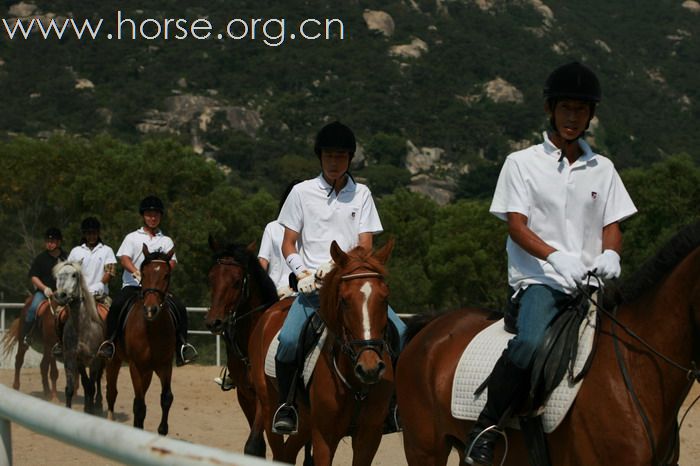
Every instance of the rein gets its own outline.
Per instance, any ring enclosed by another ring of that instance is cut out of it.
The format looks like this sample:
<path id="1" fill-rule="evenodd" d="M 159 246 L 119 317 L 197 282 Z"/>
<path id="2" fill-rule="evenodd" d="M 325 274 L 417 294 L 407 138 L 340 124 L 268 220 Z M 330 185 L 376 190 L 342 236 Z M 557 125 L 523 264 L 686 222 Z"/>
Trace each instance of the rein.
<path id="1" fill-rule="evenodd" d="M 627 326 L 619 321 L 616 316 L 617 307 L 611 312 L 602 307 L 583 287 L 577 286 L 580 293 L 585 296 L 587 300 L 593 304 L 598 311 L 610 319 L 613 323 L 612 330 L 613 342 L 617 361 L 627 389 L 631 396 L 643 423 L 651 450 L 653 459 L 657 459 L 657 450 L 652 427 L 648 417 L 642 406 L 635 389 L 620 349 L 620 342 L 615 332 L 615 324 L 654 355 L 661 359 L 671 366 L 685 373 L 688 381 L 686 391 L 690 390 L 694 382 L 700 382 L 700 371 L 697 367 L 695 361 L 691 361 L 692 368 L 688 368 L 674 361 L 657 350 Z M 681 423 L 674 426 L 673 433 L 673 438 L 668 451 L 661 462 L 656 464 L 669 465 L 669 459 L 679 450 L 679 433 L 686 416 L 689 411 L 700 398 L 700 396 L 690 404 L 681 420 Z M 600 289 L 602 289 L 602 283 L 596 275 L 589 273 L 589 278 L 594 278 L 597 282 Z M 684 400 L 682 398 L 677 404 L 675 412 L 677 416 Z"/>

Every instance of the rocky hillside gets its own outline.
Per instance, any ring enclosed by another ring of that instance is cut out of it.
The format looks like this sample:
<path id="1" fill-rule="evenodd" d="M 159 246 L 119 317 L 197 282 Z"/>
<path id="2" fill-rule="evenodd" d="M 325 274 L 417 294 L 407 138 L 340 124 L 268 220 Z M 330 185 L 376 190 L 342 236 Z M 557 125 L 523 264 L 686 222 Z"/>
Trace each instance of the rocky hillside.
<path id="1" fill-rule="evenodd" d="M 4 3 L 4 33 L 17 22 L 36 18 L 47 26 L 51 20 L 104 20 L 103 33 L 95 40 L 64 38 L 0 39 L 0 132 L 6 137 L 21 134 L 42 138 L 56 132 L 88 136 L 105 132 L 129 141 L 161 135 L 176 136 L 203 156 L 215 159 L 230 173 L 231 181 L 248 189 L 264 188 L 276 193 L 289 179 L 306 177 L 318 168 L 309 148 L 314 132 L 327 120 L 338 118 L 357 130 L 361 148 L 354 169 L 380 195 L 404 184 L 445 204 L 457 197 L 489 195 L 501 161 L 511 151 L 537 140 L 546 123 L 542 111 L 541 86 L 551 68 L 572 60 L 581 60 L 597 71 L 603 84 L 604 99 L 592 127 L 593 144 L 623 167 L 641 165 L 684 151 L 700 162 L 695 136 L 700 122 L 700 92 L 696 83 L 700 70 L 700 4 L 696 1 L 647 0 L 612 2 L 605 0 L 423 0 L 349 1 L 193 0 L 185 8 L 167 0 L 106 2 L 57 0 Z M 213 23 L 213 37 L 233 18 L 260 18 L 256 38 L 164 39 L 109 40 L 105 32 L 114 31 L 118 10 L 151 35 L 169 19 L 186 19 L 189 25 L 201 17 Z M 305 19 L 341 19 L 343 30 L 333 29 L 329 40 L 291 40 L 298 24 Z M 270 38 L 280 32 L 279 22 L 269 22 L 267 44 L 261 26 L 266 20 L 286 18 L 284 40 Z"/>

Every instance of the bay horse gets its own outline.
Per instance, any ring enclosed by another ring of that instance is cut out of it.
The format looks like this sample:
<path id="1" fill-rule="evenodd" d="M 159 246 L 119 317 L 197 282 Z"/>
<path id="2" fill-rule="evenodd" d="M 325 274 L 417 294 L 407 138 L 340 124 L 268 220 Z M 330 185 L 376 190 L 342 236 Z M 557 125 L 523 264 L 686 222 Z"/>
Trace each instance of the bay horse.
<path id="1" fill-rule="evenodd" d="M 175 334 L 175 323 L 167 296 L 170 283 L 171 271 L 170 261 L 174 253 L 174 248 L 167 252 L 149 252 L 145 243 L 143 247 L 144 260 L 141 266 L 141 291 L 130 304 L 124 325 L 123 335 L 115 341 L 116 353 L 107 366 L 107 389 L 108 419 L 113 419 L 115 402 L 117 395 L 117 380 L 122 361 L 128 362 L 134 392 L 133 411 L 135 427 L 143 429 L 146 412 L 145 396 L 155 371 L 161 382 L 160 406 L 163 411 L 157 433 L 166 436 L 168 432 L 168 414 L 174 398 L 171 390 L 172 364 L 176 349 Z"/>
<path id="2" fill-rule="evenodd" d="M 386 274 L 385 264 L 393 247 L 392 240 L 375 253 L 358 247 L 345 254 L 334 240 L 329 250 L 336 266 L 324 279 L 324 284 L 320 291 L 320 307 L 318 314 L 327 327 L 328 335 L 309 384 L 308 403 L 299 400 L 299 431 L 284 442 L 282 436 L 272 432 L 272 419 L 278 404 L 278 395 L 275 382 L 265 375 L 264 364 L 269 345 L 282 326 L 288 306 L 281 302 L 267 311 L 261 318 L 252 335 L 251 358 L 254 382 L 267 435 L 275 460 L 294 463 L 299 450 L 310 438 L 313 448 L 313 461 L 315 465 L 331 465 L 339 441 L 345 436 L 352 435 L 353 453 L 353 466 L 370 465 L 381 440 L 384 421 L 387 415 L 394 385 L 394 374 L 391 356 L 385 339 L 388 323 L 388 300 L 389 290 L 384 278 Z"/>
<path id="3" fill-rule="evenodd" d="M 695 365 L 700 359 L 700 221 L 680 231 L 633 275 L 626 279 L 620 290 L 615 314 L 599 307 L 597 346 L 591 365 L 573 405 L 560 426 L 547 436 L 552 465 L 658 465 L 677 464 L 679 453 L 677 417 L 681 405 L 694 382 L 700 380 L 700 374 Z M 472 423 L 452 418 L 450 404 L 454 373 L 462 351 L 478 332 L 493 322 L 488 312 L 476 309 L 463 309 L 410 325 L 406 336 L 410 339 L 400 356 L 397 369 L 397 395 L 404 428 L 404 447 L 409 466 L 445 465 L 452 446 L 458 448 L 460 456 L 464 460 L 464 443 Z M 527 450 L 519 431 L 508 430 L 509 450 L 504 464 L 527 464 Z M 504 442 L 500 439 L 496 446 L 495 465 L 501 462 Z"/>
<path id="4" fill-rule="evenodd" d="M 57 381 L 59 373 L 55 357 L 52 352 L 52 348 L 58 341 L 56 326 L 56 321 L 59 317 L 61 308 L 53 297 L 42 302 L 36 311 L 36 322 L 31 333 L 33 338 L 38 336 L 38 341 L 42 347 L 42 358 L 40 364 L 40 371 L 44 397 L 50 400 L 57 400 Z M 26 299 L 20 314 L 13 322 L 2 338 L 3 353 L 7 355 L 17 345 L 13 386 L 16 391 L 20 389 L 20 374 L 24 361 L 26 351 L 30 348 L 21 340 L 22 325 L 26 318 L 26 314 L 32 299 L 31 295 Z"/>
<path id="5" fill-rule="evenodd" d="M 244 451 L 245 454 L 265 457 L 266 447 L 262 422 L 255 426 L 256 399 L 250 371 L 249 346 L 251 333 L 263 312 L 278 301 L 275 285 L 258 261 L 254 243 L 247 246 L 233 244 L 221 245 L 210 234 L 208 243 L 213 253 L 213 263 L 208 274 L 209 285 L 211 292 L 211 305 L 205 317 L 205 326 L 215 335 L 222 335 L 226 345 L 227 369 L 237 391 L 238 401 L 251 429 Z"/>
<path id="6" fill-rule="evenodd" d="M 56 281 L 55 299 L 60 304 L 66 306 L 67 317 L 62 338 L 64 367 L 66 375 L 65 402 L 67 407 L 72 407 L 72 399 L 78 384 L 78 374 L 84 390 L 84 412 L 94 413 L 102 409 L 101 381 L 105 362 L 95 354 L 104 337 L 104 322 L 98 313 L 96 302 L 93 295 L 89 290 L 82 274 L 80 261 L 58 262 L 53 271 Z"/>

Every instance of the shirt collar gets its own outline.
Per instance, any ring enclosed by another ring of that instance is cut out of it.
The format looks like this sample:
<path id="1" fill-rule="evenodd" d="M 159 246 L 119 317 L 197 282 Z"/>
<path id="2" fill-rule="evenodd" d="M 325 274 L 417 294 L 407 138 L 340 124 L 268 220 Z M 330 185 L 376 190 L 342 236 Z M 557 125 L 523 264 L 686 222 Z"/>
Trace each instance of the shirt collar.
<path id="1" fill-rule="evenodd" d="M 328 193 L 333 189 L 331 185 L 327 182 L 322 173 L 316 178 L 318 187 L 326 193 Z M 346 185 L 342 188 L 339 194 L 345 192 L 354 191 L 356 187 L 355 183 L 350 176 L 348 176 Z"/>
<path id="2" fill-rule="evenodd" d="M 547 131 L 543 131 L 543 137 L 544 141 L 542 145 L 545 153 L 550 156 L 559 159 L 561 156 L 561 151 L 558 147 L 554 145 L 549 138 Z M 575 161 L 578 162 L 586 163 L 594 158 L 596 154 L 592 150 L 588 143 L 584 140 L 582 138 L 578 138 L 578 143 L 582 151 L 582 155 Z"/>
<path id="3" fill-rule="evenodd" d="M 151 236 L 145 231 L 144 227 L 142 227 L 138 229 L 137 232 L 138 233 L 149 236 Z M 156 232 L 155 236 L 163 236 L 163 234 L 161 230 L 159 228 Z"/>

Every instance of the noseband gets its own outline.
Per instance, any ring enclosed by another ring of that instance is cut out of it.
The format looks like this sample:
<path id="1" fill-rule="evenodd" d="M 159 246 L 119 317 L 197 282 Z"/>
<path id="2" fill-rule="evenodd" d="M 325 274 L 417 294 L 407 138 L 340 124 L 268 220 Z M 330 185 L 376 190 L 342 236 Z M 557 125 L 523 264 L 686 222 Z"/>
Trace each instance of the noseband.
<path id="1" fill-rule="evenodd" d="M 343 326 L 343 342 L 341 346 L 341 351 L 351 359 L 353 365 L 356 365 L 361 354 L 365 351 L 369 350 L 375 352 L 381 359 L 388 348 L 385 338 L 379 339 L 359 339 L 349 338 L 347 329 Z M 376 272 L 360 272 L 362 273 L 348 274 L 340 277 L 340 281 L 347 281 L 364 278 L 375 278 L 384 281 L 383 275 Z"/>

